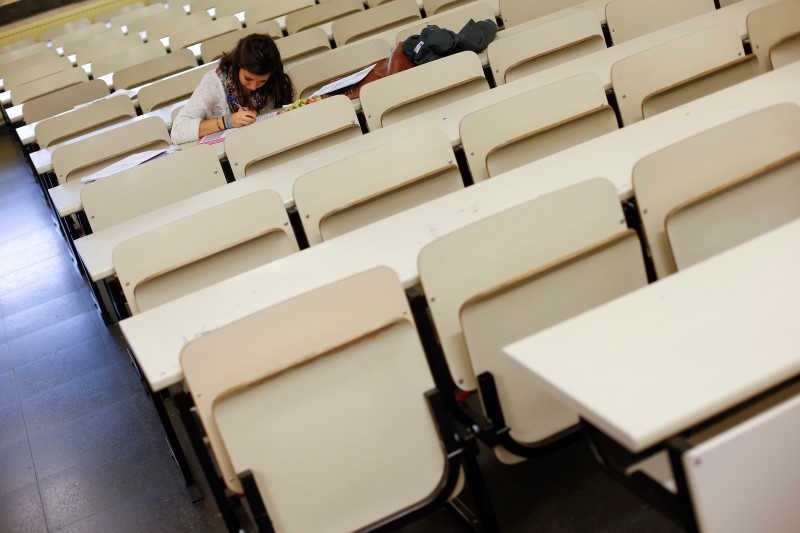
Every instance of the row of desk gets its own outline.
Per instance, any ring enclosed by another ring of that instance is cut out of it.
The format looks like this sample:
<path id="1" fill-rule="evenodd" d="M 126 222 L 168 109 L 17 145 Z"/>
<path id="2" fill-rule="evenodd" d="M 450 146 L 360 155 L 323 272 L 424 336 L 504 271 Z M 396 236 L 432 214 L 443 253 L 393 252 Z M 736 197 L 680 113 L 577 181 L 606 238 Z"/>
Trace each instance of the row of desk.
<path id="1" fill-rule="evenodd" d="M 179 382 L 182 378 L 178 357 L 184 342 L 234 321 L 276 302 L 375 266 L 388 265 L 396 271 L 407 288 L 418 284 L 417 255 L 422 246 L 438 236 L 512 206 L 585 179 L 600 177 L 611 180 L 622 199 L 632 196 L 631 173 L 634 164 L 644 156 L 686 137 L 738 117 L 781 102 L 800 103 L 800 64 L 793 64 L 556 154 L 341 236 L 123 321 L 119 324 L 154 391 Z M 120 224 L 113 232 L 102 232 L 76 241 L 76 245 L 93 279 L 101 279 L 113 273 L 110 254 L 116 239 L 123 238 L 126 231 Z M 204 201 L 214 202 L 215 191 L 211 191 L 174 206 L 174 215 L 161 212 L 156 216 L 180 216 Z M 221 187 L 225 195 L 257 187 L 255 177 Z M 130 226 L 131 234 L 139 231 Z"/>
<path id="2" fill-rule="evenodd" d="M 454 147 L 460 146 L 459 123 L 463 117 L 472 112 L 509 98 L 569 77 L 588 73 L 597 76 L 607 90 L 611 90 L 611 67 L 616 61 L 646 49 L 715 25 L 728 23 L 735 24 L 743 38 L 747 38 L 746 27 L 746 16 L 751 11 L 776 0 L 743 0 L 730 6 L 701 16 L 682 23 L 574 60 L 547 70 L 466 98 L 366 135 L 364 139 L 342 143 L 334 150 L 326 150 L 293 165 L 270 170 L 270 178 L 284 198 L 287 206 L 292 206 L 291 187 L 297 174 L 291 174 L 294 168 L 306 171 L 349 154 L 351 149 L 359 149 L 387 141 L 422 129 L 439 128 L 446 131 Z M 69 183 L 50 190 L 54 205 L 61 217 L 81 211 L 79 183 Z M 52 169 L 48 152 L 32 156 L 38 173 L 43 173 Z M 218 145 L 220 157 L 224 157 L 224 142 Z"/>

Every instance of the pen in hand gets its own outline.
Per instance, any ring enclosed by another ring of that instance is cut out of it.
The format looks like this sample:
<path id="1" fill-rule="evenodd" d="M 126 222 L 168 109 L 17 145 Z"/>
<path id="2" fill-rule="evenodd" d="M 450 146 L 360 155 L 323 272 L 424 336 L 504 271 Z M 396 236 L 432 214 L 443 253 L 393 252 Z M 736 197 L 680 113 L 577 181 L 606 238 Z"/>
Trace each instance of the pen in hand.
<path id="1" fill-rule="evenodd" d="M 242 115 L 242 119 L 245 119 L 245 117 L 250 120 L 244 120 L 245 123 L 240 125 L 247 125 L 252 124 L 255 120 L 255 115 L 248 109 L 244 107 L 236 101 L 237 100 L 230 95 L 227 95 L 227 99 L 231 102 L 241 110 L 244 110 L 245 113 Z"/>

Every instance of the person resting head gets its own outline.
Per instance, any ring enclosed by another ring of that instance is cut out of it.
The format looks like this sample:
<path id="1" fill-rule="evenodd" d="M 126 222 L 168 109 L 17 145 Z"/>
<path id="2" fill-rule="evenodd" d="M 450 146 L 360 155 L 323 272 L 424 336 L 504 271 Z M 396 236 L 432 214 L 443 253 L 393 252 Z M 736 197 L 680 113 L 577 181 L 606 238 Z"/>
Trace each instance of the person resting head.
<path id="1" fill-rule="evenodd" d="M 294 99 L 294 90 L 291 80 L 285 73 L 279 50 L 270 36 L 262 34 L 251 34 L 242 38 L 230 52 L 223 55 L 216 69 L 205 74 L 198 86 L 174 120 L 171 132 L 172 143 L 177 144 L 195 141 L 207 135 L 227 129 L 245 126 L 253 123 L 260 112 L 291 103 Z"/>

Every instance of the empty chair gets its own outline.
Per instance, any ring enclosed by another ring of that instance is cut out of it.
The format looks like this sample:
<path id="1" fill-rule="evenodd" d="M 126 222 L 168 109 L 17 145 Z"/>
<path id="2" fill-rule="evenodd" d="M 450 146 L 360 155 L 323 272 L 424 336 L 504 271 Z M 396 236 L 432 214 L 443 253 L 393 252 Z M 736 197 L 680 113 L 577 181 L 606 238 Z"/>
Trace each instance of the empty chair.
<path id="1" fill-rule="evenodd" d="M 120 242 L 112 251 L 112 261 L 132 314 L 136 314 L 295 252 L 298 248 L 282 199 L 278 193 L 265 189 L 238 197 Z"/>
<path id="2" fill-rule="evenodd" d="M 767 71 L 800 58 L 800 3 L 795 0 L 783 0 L 751 11 L 747 16 L 746 24 L 752 50 L 758 58 L 763 71 Z M 778 57 L 778 64 L 774 64 L 773 56 Z M 780 59 L 786 54 L 786 59 Z"/>
<path id="3" fill-rule="evenodd" d="M 387 57 L 391 50 L 387 42 L 382 39 L 370 39 L 353 43 L 345 47 L 334 49 L 329 52 L 287 66 L 287 73 L 292 80 L 299 98 L 306 98 L 331 81 L 358 71 L 367 66 Z"/>
<path id="4" fill-rule="evenodd" d="M 757 75 L 759 67 L 755 55 L 745 55 L 738 29 L 733 24 L 723 24 L 705 29 L 645 50 L 622 59 L 612 65 L 611 79 L 623 124 L 628 125 L 647 117 L 706 95 Z"/>
<path id="5" fill-rule="evenodd" d="M 115 70 L 112 77 L 112 82 L 115 89 L 130 89 L 197 66 L 197 60 L 191 50 L 181 49 L 165 55 L 161 55 L 155 58 L 126 68 Z"/>
<path id="6" fill-rule="evenodd" d="M 606 5 L 606 19 L 612 41 L 617 44 L 651 32 L 715 10 L 714 0 L 675 0 L 668 2 L 662 2 L 658 0 L 613 0 Z"/>
<path id="7" fill-rule="evenodd" d="M 195 13 L 201 11 L 206 11 L 217 6 L 225 3 L 225 0 L 190 0 L 188 3 L 191 13 Z"/>
<path id="8" fill-rule="evenodd" d="M 137 97 L 139 106 L 143 113 L 147 113 L 153 110 L 190 97 L 204 75 L 210 70 L 216 68 L 216 62 L 211 62 L 192 69 L 175 74 L 143 86 L 138 90 Z"/>
<path id="9" fill-rule="evenodd" d="M 308 154 L 350 138 L 361 136 L 361 130 L 352 104 L 348 98 L 342 95 L 338 95 L 253 124 L 233 131 L 225 139 L 225 152 L 235 178 L 239 179 L 252 174 L 289 161 L 293 158 Z"/>
<path id="10" fill-rule="evenodd" d="M 142 119 L 123 125 L 100 131 L 92 135 L 55 147 L 51 155 L 53 170 L 60 184 L 87 176 L 118 161 L 134 153 L 169 147 L 171 143 L 165 122 L 159 117 L 143 117 Z"/>
<path id="11" fill-rule="evenodd" d="M 363 86 L 360 92 L 360 99 L 367 125 L 370 131 L 374 130 L 417 114 L 489 89 L 489 85 L 484 75 L 480 59 L 474 52 L 460 52 L 374 81 Z"/>
<path id="12" fill-rule="evenodd" d="M 88 132 L 136 117 L 136 110 L 128 95 L 115 95 L 77 108 L 43 120 L 37 123 L 34 129 L 37 144 L 42 148 L 46 148 L 69 139 L 82 135 Z"/>
<path id="13" fill-rule="evenodd" d="M 57 51 L 47 48 L 44 43 L 37 43 L 35 45 L 12 51 L 0 57 L 0 75 L 6 75 L 42 62 L 59 58 Z"/>
<path id="14" fill-rule="evenodd" d="M 267 4 L 267 2 L 263 2 L 263 0 L 227 0 L 219 2 L 215 9 L 215 16 L 220 17 L 230 15 L 235 15 L 239 13 L 244 12 L 251 7 L 261 5 Z M 268 2 L 268 4 L 272 4 L 276 2 Z"/>
<path id="15" fill-rule="evenodd" d="M 200 49 L 200 53 L 201 59 L 204 63 L 218 59 L 225 53 L 231 51 L 238 41 L 242 38 L 253 33 L 260 33 L 268 35 L 277 41 L 282 35 L 279 24 L 273 20 L 269 20 L 264 22 L 233 31 L 204 40 L 201 44 Z"/>
<path id="16" fill-rule="evenodd" d="M 504 28 L 518 25 L 559 11 L 580 4 L 584 3 L 585 0 L 541 0 L 537 1 L 523 0 L 499 0 L 499 6 Z"/>
<path id="17" fill-rule="evenodd" d="M 620 202 L 613 184 L 606 179 L 591 179 L 517 205 L 439 237 L 422 248 L 418 260 L 420 280 L 434 325 L 454 383 L 464 391 L 478 390 L 482 409 L 492 428 L 478 434 L 494 447 L 499 459 L 511 463 L 546 450 L 549 442 L 570 432 L 578 420 L 575 414 L 541 388 L 533 387 L 501 353 L 503 346 L 647 284 L 640 243 L 635 231 L 627 227 Z M 514 232 L 516 238 L 508 239 L 509 231 Z"/>
<path id="18" fill-rule="evenodd" d="M 744 116 L 712 128 L 660 150 L 638 161 L 633 168 L 632 181 L 644 231 L 657 276 L 662 277 L 733 246 L 800 216 L 800 204 L 797 200 L 800 189 L 800 150 L 796 141 L 800 136 L 800 107 L 793 104 L 779 104 Z M 676 231 L 667 238 L 666 231 Z"/>
<path id="19" fill-rule="evenodd" d="M 331 44 L 329 39 L 325 30 L 319 27 L 315 27 L 295 33 L 276 41 L 284 65 L 304 59 L 324 52 L 328 52 L 331 48 Z"/>
<path id="20" fill-rule="evenodd" d="M 418 132 L 359 153 L 315 170 L 298 178 L 294 184 L 293 197 L 309 243 L 313 245 L 459 189 L 464 186 L 448 136 L 441 130 L 433 129 Z"/>
<path id="21" fill-rule="evenodd" d="M 462 489 L 457 478 L 465 470 L 467 484 L 479 481 L 470 467 L 475 458 L 460 448 L 440 406 L 441 392 L 436 390 L 403 288 L 393 270 L 381 267 L 337 281 L 266 308 L 246 318 L 197 337 L 185 345 L 180 356 L 181 368 L 224 483 L 236 493 L 245 493 L 260 531 L 366 531 L 402 519 L 404 523 L 439 508 Z M 317 438 L 335 432 L 336 438 Z M 299 402 L 297 391 L 304 391 Z"/>
<path id="22" fill-rule="evenodd" d="M 83 64 L 89 63 L 99 50 L 107 50 L 111 53 L 121 48 L 117 45 L 110 46 L 110 43 L 118 41 L 129 46 L 134 46 L 143 42 L 140 36 L 136 35 L 125 35 L 117 28 L 105 28 L 98 31 L 87 32 L 96 27 L 94 26 L 86 29 L 87 31 L 84 35 L 72 34 L 64 35 L 57 46 L 61 48 L 64 55 L 76 55 L 76 62 Z M 87 56 L 85 61 L 81 63 L 80 56 Z"/>
<path id="23" fill-rule="evenodd" d="M 362 0 L 332 0 L 326 2 L 286 14 L 285 25 L 288 34 L 296 33 L 303 30 L 330 22 L 338 18 L 365 10 Z"/>
<path id="24" fill-rule="evenodd" d="M 98 22 L 68 33 L 54 37 L 50 41 L 51 48 L 63 48 L 63 52 L 67 55 L 70 44 L 96 34 L 100 34 L 107 33 L 117 35 L 124 35 L 119 28 L 109 28 L 104 22 Z"/>
<path id="25" fill-rule="evenodd" d="M 224 173 L 214 148 L 208 145 L 197 145 L 155 159 L 117 173 L 112 176 L 85 184 L 81 190 L 81 202 L 93 231 L 98 231 L 186 198 L 226 184 Z"/>
<path id="26" fill-rule="evenodd" d="M 124 5 L 116 9 L 100 13 L 94 16 L 94 20 L 97 22 L 104 22 L 102 23 L 110 22 L 112 18 L 129 12 L 144 8 L 144 3 L 139 1 Z"/>
<path id="27" fill-rule="evenodd" d="M 268 2 L 258 2 L 245 9 L 245 22 L 247 26 L 269 20 L 273 20 L 292 12 L 316 5 L 315 0 L 275 0 Z"/>
<path id="28" fill-rule="evenodd" d="M 26 101 L 22 107 L 23 119 L 26 123 L 30 124 L 72 109 L 78 105 L 102 98 L 110 94 L 108 86 L 104 81 L 99 79 L 73 85 Z"/>
<path id="29" fill-rule="evenodd" d="M 430 15 L 414 23 L 406 24 L 397 34 L 393 40 L 393 43 L 398 43 L 404 41 L 410 36 L 419 34 L 427 25 L 435 25 L 456 32 L 460 31 L 471 19 L 476 21 L 487 20 L 495 21 L 495 13 L 493 7 L 485 1 L 474 1 L 454 8 L 435 15 Z"/>
<path id="30" fill-rule="evenodd" d="M 158 41 L 152 41 L 128 48 L 113 54 L 97 58 L 92 63 L 92 73 L 93 77 L 99 77 L 107 74 L 111 74 L 117 70 L 128 68 L 154 59 L 166 56 L 167 52 L 162 43 Z"/>
<path id="31" fill-rule="evenodd" d="M 69 33 L 90 26 L 91 22 L 88 18 L 84 17 L 83 18 L 79 18 L 58 26 L 41 31 L 38 35 L 38 39 L 43 42 L 48 42 L 55 37 Z"/>
<path id="32" fill-rule="evenodd" d="M 173 16 L 160 16 L 149 22 L 142 30 L 146 32 L 148 41 L 161 39 L 177 32 L 185 31 L 210 21 L 211 17 L 206 11 L 189 14 L 177 14 Z"/>
<path id="33" fill-rule="evenodd" d="M 17 40 L 11 43 L 0 46 L 0 58 L 7 53 L 24 48 L 28 46 L 36 44 L 36 42 L 33 37 L 28 37 Z"/>
<path id="34" fill-rule="evenodd" d="M 35 80 L 16 86 L 11 93 L 11 97 L 12 105 L 18 105 L 33 99 L 67 87 L 88 81 L 88 76 L 83 69 L 75 68 L 63 70 Z"/>
<path id="35" fill-rule="evenodd" d="M 535 73 L 593 52 L 605 49 L 606 45 L 601 25 L 595 13 L 589 10 L 584 10 L 505 36 L 500 32 L 497 38 L 487 46 L 487 55 L 496 86 L 500 85 Z"/>
<path id="36" fill-rule="evenodd" d="M 459 126 L 462 145 L 473 180 L 478 182 L 617 129 L 618 125 L 614 110 L 608 103 L 602 82 L 595 74 L 585 73 L 545 86 L 534 89 L 483 108 L 464 117 Z"/>
<path id="37" fill-rule="evenodd" d="M 148 45 L 151 48 L 155 46 L 153 42 L 146 43 L 142 41 L 139 35 L 125 35 L 113 37 L 107 40 L 107 34 L 97 34 L 89 37 L 88 41 L 81 40 L 81 47 L 75 50 L 76 60 L 76 64 L 81 65 L 92 64 L 92 71 L 94 74 L 94 63 L 99 60 L 128 50 L 132 48 Z"/>
<path id="38" fill-rule="evenodd" d="M 430 16 L 435 15 L 444 11 L 450 9 L 469 3 L 476 0 L 422 0 L 423 8 L 425 12 L 426 16 Z"/>
<path id="39" fill-rule="evenodd" d="M 380 6 L 339 18 L 331 22 L 331 31 L 336 45 L 341 46 L 349 42 L 365 38 L 394 27 L 420 19 L 421 15 L 416 0 L 394 0 Z"/>
<path id="40" fill-rule="evenodd" d="M 141 30 L 131 30 L 130 23 L 136 20 L 154 15 L 164 15 L 167 11 L 163 3 L 150 3 L 145 7 L 123 12 L 111 17 L 109 21 L 112 27 L 119 27 L 126 26 L 128 29 L 128 33 L 135 32 Z"/>
<path id="41" fill-rule="evenodd" d="M 55 73 L 74 68 L 69 59 L 65 57 L 59 57 L 57 56 L 38 61 L 31 61 L 21 68 L 14 68 L 13 70 L 5 71 L 3 79 L 4 85 L 4 89 L 13 93 L 13 89 L 17 86 L 48 76 Z M 30 56 L 34 58 L 39 56 Z M 12 64 L 16 65 L 16 62 Z"/>
<path id="42" fill-rule="evenodd" d="M 171 51 L 175 51 L 227 33 L 242 29 L 241 22 L 233 15 L 229 15 L 224 17 L 219 17 L 215 20 L 206 22 L 178 32 L 170 34 L 169 39 Z"/>

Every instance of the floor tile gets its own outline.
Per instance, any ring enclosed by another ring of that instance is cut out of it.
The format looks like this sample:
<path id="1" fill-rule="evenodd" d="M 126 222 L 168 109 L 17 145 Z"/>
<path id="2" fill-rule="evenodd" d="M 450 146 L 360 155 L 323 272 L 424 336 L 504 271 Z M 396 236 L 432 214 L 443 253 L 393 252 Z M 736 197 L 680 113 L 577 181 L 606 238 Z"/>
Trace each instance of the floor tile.
<path id="1" fill-rule="evenodd" d="M 20 439 L 4 447 L 0 448 L 0 499 L 6 494 L 36 483 L 36 475 L 33 464 L 29 444 L 27 439 Z"/>
<path id="2" fill-rule="evenodd" d="M 18 269 L 0 277 L 0 293 L 4 317 L 29 307 L 41 304 L 79 289 L 88 290 L 88 286 L 82 278 L 73 264 L 66 261 L 64 256 L 55 256 L 22 269 Z"/>
<path id="3" fill-rule="evenodd" d="M 14 314 L 5 309 L 4 314 L 5 331 L 8 342 L 20 337 L 61 322 L 67 319 L 94 309 L 94 304 L 88 296 L 86 288 L 82 287 L 38 305 L 27 307 Z"/>
<path id="4" fill-rule="evenodd" d="M 101 338 L 97 336 L 48 356 L 37 359 L 27 364 L 16 367 L 14 370 L 19 398 L 24 399 L 67 382 L 83 375 L 102 368 L 115 362 L 107 351 L 105 344 Z"/>
<path id="5" fill-rule="evenodd" d="M 0 448 L 3 448 L 22 439 L 27 439 L 27 434 L 20 404 L 12 404 L 8 406 L 0 408 Z"/>
<path id="6" fill-rule="evenodd" d="M 65 242 L 42 240 L 45 241 L 38 245 L 25 247 L 17 251 L 10 251 L 10 253 L 1 259 L 3 266 L 3 274 L 11 273 L 23 268 L 30 268 L 40 262 L 59 256 L 66 262 L 72 261 L 68 254 Z"/>
<path id="7" fill-rule="evenodd" d="M 8 407 L 19 403 L 19 397 L 17 391 L 15 377 L 13 371 L 7 371 L 7 372 L 0 374 L 0 408 Z"/>
<path id="8" fill-rule="evenodd" d="M 2 331 L 3 329 L 2 324 L 0 324 L 0 374 L 4 373 L 12 369 L 13 367 L 11 360 L 9 349 L 4 339 Z"/>
<path id="9" fill-rule="evenodd" d="M 170 497 L 175 494 L 175 486 L 170 484 L 166 476 L 172 466 L 169 458 L 148 454 L 131 455 L 119 461 L 105 462 L 88 462 L 65 470 L 53 476 L 38 479 L 43 506 L 49 529 L 56 531 L 90 517 L 124 502 L 129 501 L 148 494 L 159 500 L 165 496 Z"/>
<path id="10" fill-rule="evenodd" d="M 25 418 L 25 424 L 29 437 L 54 426 L 86 415 L 135 393 L 142 393 L 127 375 L 122 374 L 125 370 L 115 366 L 109 366 L 81 376 L 61 385 L 20 401 Z"/>
<path id="11" fill-rule="evenodd" d="M 24 253 L 26 258 L 33 255 L 37 249 L 43 248 L 48 249 L 53 249 L 57 248 L 66 250 L 67 245 L 63 237 L 59 232 L 46 228 L 40 228 L 31 231 L 22 236 L 0 242 L 0 264 L 5 265 L 7 259 L 15 254 Z M 12 270 L 10 267 L 7 271 L 4 266 L 0 271 L 0 276 L 4 275 Z"/>
<path id="12" fill-rule="evenodd" d="M 73 346 L 98 335 L 98 329 L 100 320 L 96 311 L 90 311 L 83 314 L 67 319 L 62 322 L 10 341 L 8 345 L 14 367 L 26 364 L 38 358 L 53 354 L 59 351 Z"/>
<path id="13" fill-rule="evenodd" d="M 44 533 L 48 531 L 37 484 L 32 484 L 0 497 L 0 531 L 7 533 Z"/>

